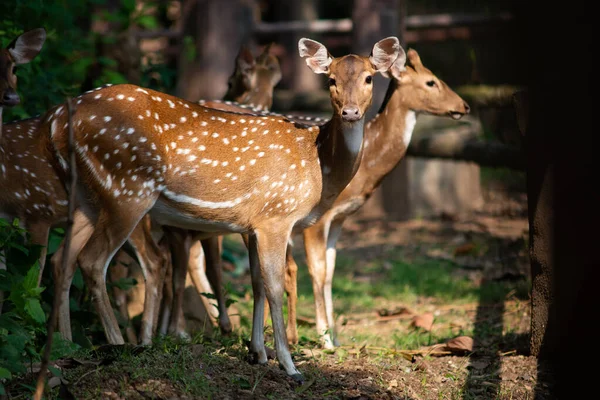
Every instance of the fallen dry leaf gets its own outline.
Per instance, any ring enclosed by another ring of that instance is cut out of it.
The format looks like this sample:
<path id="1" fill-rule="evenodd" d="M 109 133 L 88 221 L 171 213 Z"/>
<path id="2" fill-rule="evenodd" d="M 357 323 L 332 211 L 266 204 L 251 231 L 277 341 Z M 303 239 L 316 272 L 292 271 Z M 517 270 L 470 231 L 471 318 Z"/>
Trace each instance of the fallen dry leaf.
<path id="1" fill-rule="evenodd" d="M 461 245 L 455 248 L 454 252 L 454 256 L 458 256 L 465 255 L 472 253 L 475 249 L 476 247 L 474 243 L 473 242 L 469 242 Z"/>
<path id="2" fill-rule="evenodd" d="M 398 383 L 397 379 L 392 379 L 389 384 L 387 388 L 387 390 L 390 390 L 395 387 L 398 387 Z"/>
<path id="3" fill-rule="evenodd" d="M 434 317 L 433 313 L 429 312 L 421 315 L 418 315 L 414 316 L 411 322 L 411 326 L 424 329 L 424 330 L 429 331 L 430 331 L 433 325 Z"/>
<path id="4" fill-rule="evenodd" d="M 473 351 L 473 338 L 466 336 L 459 336 L 452 339 L 447 342 L 445 346 L 446 350 L 458 353 L 469 352 Z"/>

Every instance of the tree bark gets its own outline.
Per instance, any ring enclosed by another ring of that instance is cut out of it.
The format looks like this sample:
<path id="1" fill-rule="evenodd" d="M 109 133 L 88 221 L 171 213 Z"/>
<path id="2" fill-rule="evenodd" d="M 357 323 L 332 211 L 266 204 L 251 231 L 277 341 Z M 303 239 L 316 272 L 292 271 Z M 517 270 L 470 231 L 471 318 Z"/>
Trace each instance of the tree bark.
<path id="1" fill-rule="evenodd" d="M 194 43 L 193 52 L 188 51 L 183 45 L 179 60 L 179 69 L 176 95 L 191 101 L 197 101 L 201 99 L 220 99 L 227 90 L 227 81 L 234 67 L 234 61 L 240 47 L 251 32 L 253 7 L 256 3 L 252 0 L 182 0 L 183 19 L 183 30 L 184 38 L 188 36 L 192 38 Z"/>
<path id="2" fill-rule="evenodd" d="M 322 77 L 315 74 L 307 67 L 305 60 L 299 57 L 298 48 L 298 42 L 300 38 L 305 37 L 319 41 L 321 36 L 308 32 L 297 31 L 299 32 L 287 32 L 277 35 L 287 54 L 280 61 L 283 74 L 282 80 L 278 86 L 282 88 L 290 89 L 296 93 L 304 94 L 320 90 L 324 88 Z M 318 14 L 315 0 L 295 0 L 285 1 L 275 0 L 272 4 L 277 21 L 314 21 L 318 19 Z"/>

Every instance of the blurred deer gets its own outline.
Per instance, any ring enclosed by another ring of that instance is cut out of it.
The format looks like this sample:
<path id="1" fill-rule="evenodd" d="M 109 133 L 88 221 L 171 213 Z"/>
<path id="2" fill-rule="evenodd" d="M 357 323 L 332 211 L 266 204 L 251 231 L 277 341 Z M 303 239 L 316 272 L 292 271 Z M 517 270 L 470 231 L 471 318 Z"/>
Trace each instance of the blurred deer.
<path id="1" fill-rule="evenodd" d="M 14 218 L 18 218 L 21 225 L 31 233 L 30 241 L 34 244 L 42 244 L 44 248 L 39 258 L 40 270 L 40 280 L 45 260 L 48 232 L 36 229 L 38 224 L 37 217 L 32 217 L 27 213 L 32 211 L 30 196 L 36 195 L 27 189 L 26 183 L 30 176 L 35 171 L 34 164 L 22 169 L 21 157 L 26 157 L 28 150 L 28 141 L 26 137 L 30 134 L 30 127 L 37 123 L 37 119 L 15 122 L 7 125 L 3 136 L 2 114 L 4 107 L 13 107 L 20 103 L 20 98 L 17 92 L 17 81 L 16 70 L 17 66 L 31 62 L 40 52 L 46 39 L 46 31 L 42 27 L 25 32 L 13 39 L 6 47 L 0 50 L 0 188 L 0 218 L 7 218 L 11 223 Z M 0 270 L 6 270 L 4 250 L 0 248 Z M 1 313 L 4 294 L 0 290 L 0 311 Z"/>

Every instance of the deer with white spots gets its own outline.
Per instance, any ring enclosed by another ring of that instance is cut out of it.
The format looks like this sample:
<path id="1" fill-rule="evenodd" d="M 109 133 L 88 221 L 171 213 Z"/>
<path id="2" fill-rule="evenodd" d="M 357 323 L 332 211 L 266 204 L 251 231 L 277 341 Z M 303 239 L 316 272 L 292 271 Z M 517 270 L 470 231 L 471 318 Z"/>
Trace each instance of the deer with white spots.
<path id="1" fill-rule="evenodd" d="M 407 56 L 402 48 L 398 57 L 386 75 L 392 75 L 385 100 L 378 114 L 366 124 L 362 157 L 358 171 L 327 212 L 313 225 L 304 229 L 295 229 L 293 234 L 302 230 L 308 267 L 312 281 L 315 300 L 316 316 L 316 328 L 324 348 L 331 349 L 338 345 L 335 333 L 332 293 L 332 283 L 335 266 L 336 245 L 345 219 L 359 210 L 377 188 L 383 179 L 405 156 L 418 115 L 425 114 L 450 117 L 457 120 L 471 111 L 469 105 L 447 85 L 423 65 L 417 52 L 413 48 L 408 51 L 408 65 L 406 65 Z M 296 292 L 297 266 L 292 256 L 290 247 L 288 251 L 285 283 L 288 300 L 288 312 L 287 335 L 289 343 L 297 343 L 298 337 L 296 326 Z M 217 267 L 209 264 L 207 270 Z"/>
<path id="2" fill-rule="evenodd" d="M 329 76 L 331 98 L 334 112 L 330 121 L 321 127 L 305 127 L 280 117 L 254 116 L 214 110 L 165 94 L 132 85 L 116 85 L 83 95 L 78 99 L 73 124 L 80 181 L 77 190 L 80 213 L 73 227 L 89 238 L 77 257 L 110 344 L 124 342 L 106 292 L 105 278 L 108 262 L 147 212 L 162 225 L 205 232 L 206 237 L 229 233 L 248 233 L 252 283 L 255 299 L 250 350 L 260 364 L 267 362 L 263 331 L 263 313 L 266 294 L 271 312 L 278 361 L 289 376 L 299 381 L 303 379 L 293 363 L 288 347 L 282 309 L 287 245 L 293 226 L 309 226 L 328 210 L 358 169 L 361 158 L 365 113 L 372 103 L 372 76 L 378 72 L 386 72 L 396 58 L 400 48 L 398 38 L 390 37 L 376 43 L 370 56 L 348 55 L 334 59 L 322 44 L 308 39 L 300 39 L 299 52 L 313 72 Z M 67 114 L 63 110 L 46 115 L 43 127 L 54 151 L 57 167 L 66 170 Z"/>
<path id="3" fill-rule="evenodd" d="M 38 28 L 23 33 L 10 42 L 6 47 L 0 50 L 0 188 L 0 218 L 7 218 L 11 223 L 14 218 L 19 218 L 21 224 L 28 230 L 32 227 L 26 217 L 26 208 L 21 205 L 24 199 L 31 196 L 36 197 L 35 190 L 26 190 L 22 185 L 24 180 L 30 180 L 30 166 L 25 166 L 23 170 L 19 166 L 20 158 L 26 156 L 28 149 L 26 144 L 20 143 L 24 137 L 31 134 L 30 127 L 34 124 L 29 122 L 11 124 L 7 130 L 7 137 L 3 136 L 2 116 L 4 107 L 13 107 L 20 103 L 20 98 L 17 92 L 17 77 L 15 73 L 18 65 L 29 63 L 38 55 L 42 48 L 46 38 L 46 31 L 42 28 Z M 31 236 L 31 243 L 47 245 L 43 237 Z M 5 254 L 0 254 L 0 270 L 6 270 Z M 43 249 L 40 259 L 40 264 L 42 268 L 46 253 Z M 0 290 L 0 313 L 2 309 L 3 292 Z M 45 207 L 44 203 L 33 203 Z"/>
<path id="4" fill-rule="evenodd" d="M 345 219 L 360 209 L 378 187 L 385 176 L 391 172 L 405 156 L 418 115 L 423 114 L 450 117 L 457 120 L 471 111 L 469 105 L 444 82 L 423 65 L 416 50 L 409 49 L 406 56 L 403 49 L 388 73 L 392 78 L 390 82 L 384 103 L 376 116 L 366 124 L 362 158 L 358 171 L 327 212 L 315 224 L 303 230 L 303 236 L 307 263 L 313 286 L 316 311 L 316 328 L 324 347 L 330 349 L 338 345 L 335 333 L 335 322 L 333 310 L 332 283 L 335 267 L 336 247 Z M 296 268 L 294 263 L 286 270 L 290 276 L 286 279 L 288 296 L 295 297 L 296 291 Z M 290 318 L 288 322 L 288 334 L 297 340 L 296 321 Z M 295 316 L 295 299 L 290 304 L 289 316 Z"/>
<path id="5" fill-rule="evenodd" d="M 158 224 L 153 224 L 154 238 L 164 234 L 159 244 L 166 258 L 167 268 L 163 293 L 160 322 L 158 327 L 161 334 L 171 333 L 181 337 L 186 337 L 182 303 L 186 268 L 199 294 L 216 292 L 218 301 L 200 296 L 213 326 L 219 325 L 223 333 L 230 333 L 232 328 L 225 306 L 225 300 L 222 290 L 219 290 L 221 283 L 221 256 L 222 236 L 197 240 L 193 231 L 178 229 L 172 229 L 160 233 Z M 236 58 L 233 71 L 228 82 L 228 90 L 222 101 L 218 100 L 200 100 L 198 104 L 220 110 L 259 114 L 269 110 L 272 104 L 274 87 L 278 84 L 281 78 L 281 70 L 277 58 L 271 54 L 272 44 L 268 44 L 255 59 L 252 54 L 246 47 L 242 46 Z M 131 262 L 130 256 L 121 251 L 114 258 L 122 261 L 111 267 L 110 274 L 115 279 L 127 276 L 127 263 Z M 113 293 L 122 315 L 128 317 L 126 296 L 125 292 L 116 288 Z M 173 288 L 171 261 L 183 264 L 176 267 L 178 277 Z M 129 327 L 126 332 L 129 342 L 137 343 L 135 332 Z M 172 315 L 173 293 L 174 289 L 179 315 Z M 217 266 L 206 271 L 206 258 Z M 149 333 L 142 336 L 142 343 L 149 342 L 150 338 Z M 151 281 L 160 282 L 162 277 L 158 276 Z M 149 270 L 160 274 L 160 269 L 153 268 Z M 217 285 L 217 289 L 213 290 L 213 285 Z M 142 222 L 148 224 L 150 220 Z"/>

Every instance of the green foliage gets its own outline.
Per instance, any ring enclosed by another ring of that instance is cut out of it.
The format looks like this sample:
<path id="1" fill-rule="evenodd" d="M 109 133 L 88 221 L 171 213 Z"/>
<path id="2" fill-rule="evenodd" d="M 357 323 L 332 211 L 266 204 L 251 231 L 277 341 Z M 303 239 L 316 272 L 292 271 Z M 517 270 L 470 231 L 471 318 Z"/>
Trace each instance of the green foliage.
<path id="1" fill-rule="evenodd" d="M 26 365 L 40 360 L 46 338 L 46 326 L 47 312 L 43 308 L 49 309 L 49 305 L 45 304 L 42 294 L 45 290 L 44 286 L 38 286 L 38 278 L 40 271 L 38 260 L 40 252 L 40 246 L 28 246 L 24 245 L 26 233 L 19 225 L 19 221 L 15 219 L 12 223 L 0 218 L 0 245 L 2 261 L 6 263 L 7 269 L 0 271 L 0 290 L 4 291 L 5 296 L 0 317 L 0 377 L 9 380 L 26 371 Z M 52 359 L 72 354 L 80 347 L 72 342 L 66 341 L 56 334 L 51 355 Z M 4 391 L 4 387 L 0 383 L 0 394 Z"/>
<path id="2" fill-rule="evenodd" d="M 122 0 L 116 9 L 110 9 L 107 0 L 95 0 L 91 1 L 69 0 L 46 1 L 40 0 L 7 0 L 0 2 L 0 45 L 4 47 L 20 34 L 28 30 L 41 27 L 46 28 L 47 38 L 40 53 L 31 63 L 22 65 L 17 68 L 18 84 L 17 90 L 24 100 L 18 105 L 4 110 L 4 121 L 8 122 L 41 114 L 51 107 L 64 101 L 66 96 L 77 96 L 83 92 L 85 87 L 90 85 L 99 86 L 108 83 L 127 83 L 125 76 L 118 71 L 118 62 L 114 59 L 100 55 L 101 44 L 118 42 L 119 34 L 134 26 L 151 29 L 159 27 L 156 18 L 148 13 L 149 9 L 156 6 L 152 4 L 136 9 L 136 0 Z M 100 35 L 91 30 L 93 22 L 101 25 L 108 22 L 119 28 Z M 166 78 L 166 84 L 173 86 L 174 76 L 169 76 L 169 71 L 162 71 L 160 78 Z M 149 68 L 160 69 L 155 64 Z"/>

